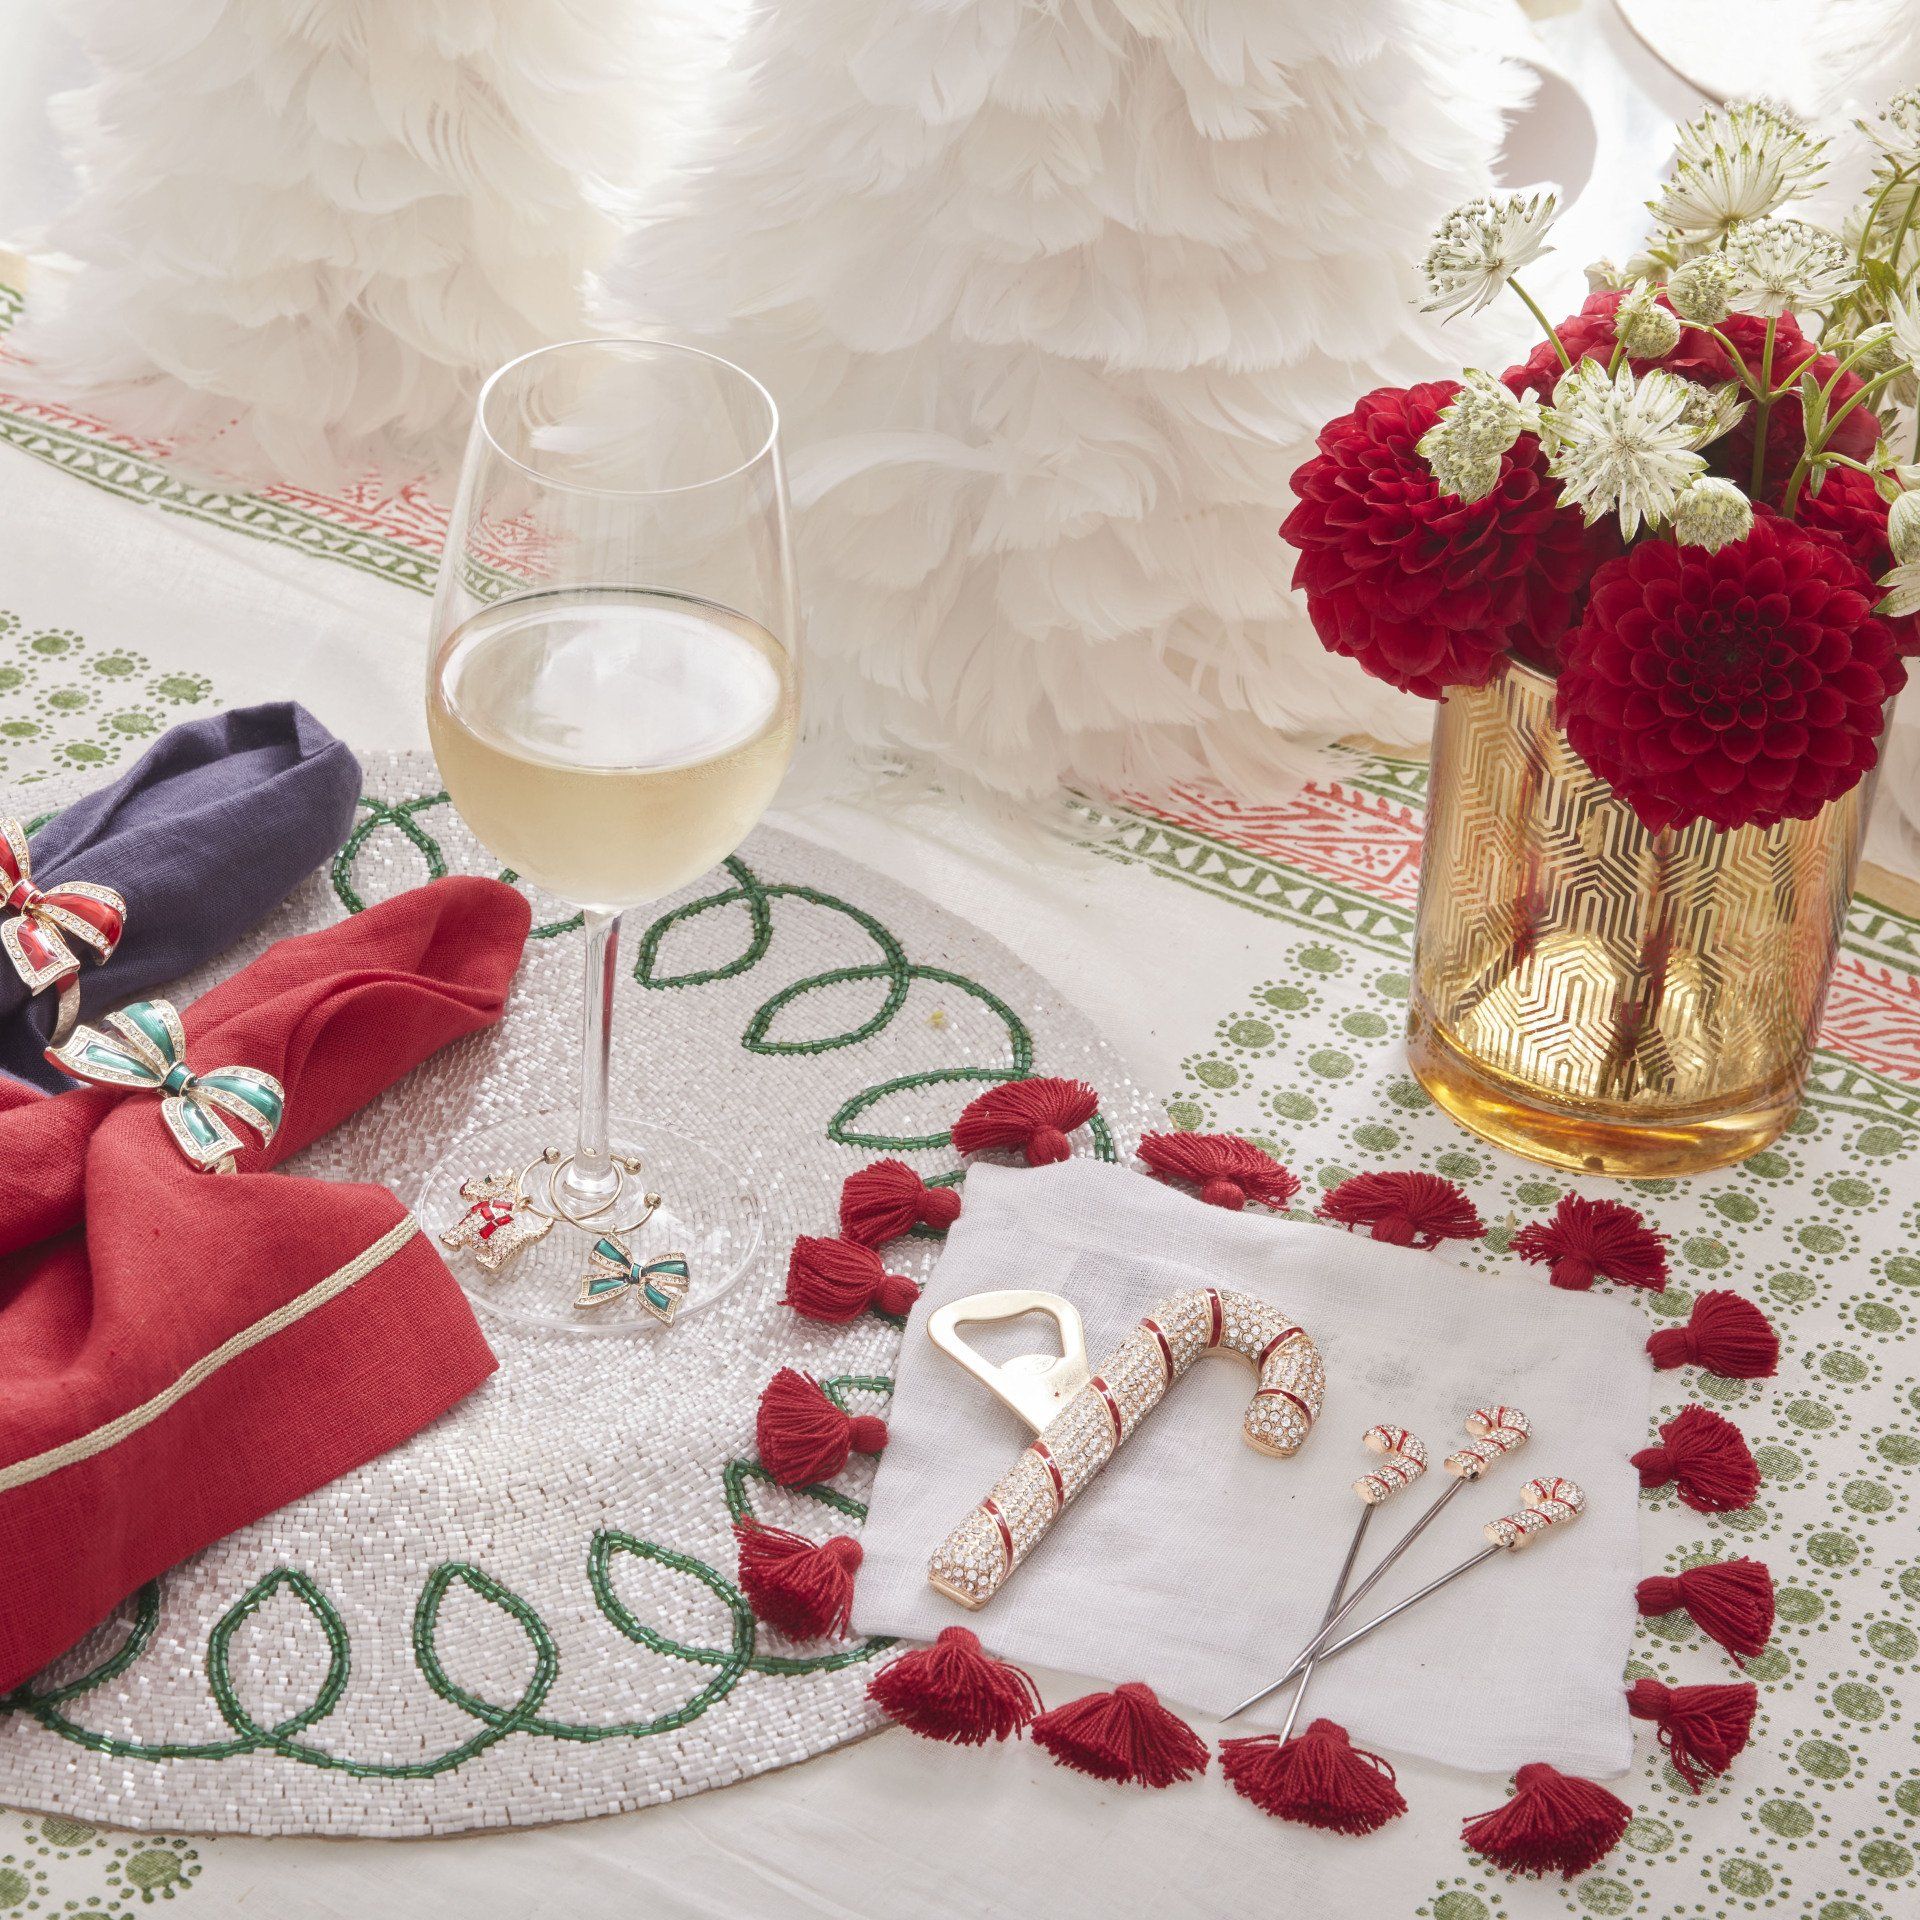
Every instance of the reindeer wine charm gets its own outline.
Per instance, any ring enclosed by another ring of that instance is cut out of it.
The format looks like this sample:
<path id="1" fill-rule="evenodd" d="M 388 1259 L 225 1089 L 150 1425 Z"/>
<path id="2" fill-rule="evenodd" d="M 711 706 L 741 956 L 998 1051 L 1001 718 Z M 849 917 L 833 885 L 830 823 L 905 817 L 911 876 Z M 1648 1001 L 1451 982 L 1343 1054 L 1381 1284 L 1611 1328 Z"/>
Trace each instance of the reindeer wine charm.
<path id="1" fill-rule="evenodd" d="M 1304 1443 L 1322 1406 L 1325 1370 L 1312 1339 L 1276 1307 L 1242 1292 L 1210 1288 L 1184 1291 L 1159 1302 L 1088 1376 L 1077 1311 L 1061 1297 L 1025 1291 L 976 1295 L 939 1309 L 929 1320 L 929 1337 L 1012 1406 L 1040 1436 L 932 1555 L 928 1579 L 935 1589 L 973 1610 L 985 1605 L 1178 1380 L 1206 1353 L 1233 1353 L 1256 1367 L 1260 1381 L 1243 1420 L 1243 1437 L 1257 1451 L 1287 1458 Z M 1049 1313 L 1063 1330 L 1063 1355 L 1027 1356 L 994 1368 L 958 1339 L 960 1324 L 1010 1318 L 1034 1310 Z"/>

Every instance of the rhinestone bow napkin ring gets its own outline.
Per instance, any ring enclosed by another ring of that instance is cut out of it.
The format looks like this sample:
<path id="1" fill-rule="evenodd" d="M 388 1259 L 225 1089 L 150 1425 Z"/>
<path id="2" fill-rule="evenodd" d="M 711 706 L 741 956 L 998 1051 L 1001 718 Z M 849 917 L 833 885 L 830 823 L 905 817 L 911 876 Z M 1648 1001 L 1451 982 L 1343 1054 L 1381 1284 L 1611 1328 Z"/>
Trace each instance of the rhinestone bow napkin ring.
<path id="1" fill-rule="evenodd" d="M 234 1154 L 246 1144 L 222 1116 L 232 1116 L 258 1134 L 263 1145 L 271 1141 L 284 1113 L 285 1093 L 281 1082 L 268 1073 L 245 1066 L 226 1066 L 196 1074 L 185 1065 L 186 1039 L 178 1013 L 167 1000 L 139 1000 L 105 1018 L 111 1034 L 87 1025 L 78 1026 L 62 1045 L 47 1048 L 47 1057 L 71 1077 L 97 1085 L 146 1090 L 162 1095 L 161 1116 L 179 1149 L 202 1171 L 232 1172 Z"/>
<path id="2" fill-rule="evenodd" d="M 109 958 L 123 933 L 126 916 L 125 900 L 114 889 L 81 881 L 64 882 L 43 890 L 33 883 L 28 837 L 19 820 L 0 818 L 0 917 L 0 944 L 31 995 L 53 985 L 61 988 L 61 1014 L 54 1041 L 64 1040 L 77 1020 L 78 994 L 68 989 L 81 967 L 69 942 L 77 942 L 99 963 Z"/>

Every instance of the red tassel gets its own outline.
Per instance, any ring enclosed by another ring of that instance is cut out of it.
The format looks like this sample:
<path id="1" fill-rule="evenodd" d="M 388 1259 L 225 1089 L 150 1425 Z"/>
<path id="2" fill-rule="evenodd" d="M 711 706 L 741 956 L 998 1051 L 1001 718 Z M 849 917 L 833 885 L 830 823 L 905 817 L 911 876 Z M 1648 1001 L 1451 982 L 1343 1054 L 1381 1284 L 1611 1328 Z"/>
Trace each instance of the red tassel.
<path id="1" fill-rule="evenodd" d="M 1062 1765 L 1103 1780 L 1163 1788 L 1204 1773 L 1209 1760 L 1209 1748 L 1186 1723 L 1164 1706 L 1147 1685 L 1132 1681 L 1108 1693 L 1095 1693 L 1043 1713 L 1031 1724 L 1034 1741 Z"/>
<path id="2" fill-rule="evenodd" d="M 1640 1581 L 1635 1595 L 1641 1615 L 1653 1617 L 1684 1609 L 1700 1630 L 1738 1658 L 1753 1658 L 1766 1649 L 1775 1621 L 1775 1597 L 1773 1579 L 1766 1565 L 1748 1557 L 1690 1567 L 1675 1576 L 1650 1576 Z"/>
<path id="3" fill-rule="evenodd" d="M 1738 1510 L 1753 1503 L 1762 1477 L 1740 1430 L 1727 1417 L 1697 1405 L 1689 1405 L 1659 1429 L 1662 1443 L 1633 1454 L 1630 1461 L 1639 1471 L 1642 1488 L 1657 1488 L 1673 1482 L 1683 1503 L 1700 1513 Z"/>
<path id="4" fill-rule="evenodd" d="M 1757 1703 L 1757 1687 L 1751 1682 L 1694 1685 L 1670 1688 L 1653 1678 L 1642 1678 L 1627 1688 L 1629 1710 L 1634 1717 L 1656 1722 L 1660 1742 L 1688 1787 L 1697 1794 L 1706 1777 L 1722 1775 L 1748 1742 Z"/>
<path id="5" fill-rule="evenodd" d="M 1024 1671 L 987 1654 L 970 1628 L 951 1626 L 944 1628 L 933 1646 L 908 1652 L 874 1674 L 867 1695 L 898 1723 L 921 1736 L 970 1746 L 1008 1739 L 1033 1720 L 1041 1704 L 1032 1680 Z"/>
<path id="6" fill-rule="evenodd" d="M 1474 1240 L 1484 1236 L 1486 1229 L 1473 1205 L 1456 1183 L 1422 1171 L 1356 1175 L 1342 1182 L 1327 1194 L 1318 1208 L 1320 1216 L 1347 1226 L 1368 1225 L 1374 1239 L 1390 1244 L 1430 1249 L 1444 1239 Z"/>
<path id="7" fill-rule="evenodd" d="M 790 1368 L 781 1368 L 772 1378 L 762 1393 L 755 1426 L 760 1461 L 782 1486 L 803 1486 L 825 1481 L 844 1471 L 851 1453 L 879 1453 L 887 1443 L 886 1421 L 874 1416 L 849 1416 L 813 1378 Z"/>
<path id="8" fill-rule="evenodd" d="M 1627 1205 L 1609 1199 L 1590 1199 L 1570 1193 L 1562 1197 L 1549 1221 L 1525 1225 L 1513 1238 L 1510 1249 L 1524 1261 L 1549 1264 L 1552 1285 L 1575 1290 L 1589 1289 L 1597 1277 L 1640 1288 L 1660 1290 L 1668 1283 L 1668 1262 L 1664 1237 L 1646 1225 L 1641 1214 Z"/>
<path id="9" fill-rule="evenodd" d="M 1098 1094 L 1084 1082 L 1055 1078 L 1039 1078 L 1006 1083 L 977 1096 L 962 1112 L 952 1130 L 952 1143 L 962 1154 L 994 1149 L 1021 1149 L 1031 1167 L 1068 1159 L 1072 1150 L 1066 1136 L 1087 1122 L 1097 1110 Z"/>
<path id="10" fill-rule="evenodd" d="M 908 1277 L 888 1272 L 874 1250 L 838 1238 L 799 1236 L 790 1255 L 785 1303 L 807 1318 L 834 1323 L 850 1322 L 871 1307 L 904 1318 L 920 1295 L 917 1285 Z"/>
<path id="11" fill-rule="evenodd" d="M 1466 1844 L 1494 1864 L 1513 1872 L 1534 1875 L 1557 1869 L 1567 1880 L 1595 1865 L 1616 1846 L 1632 1817 L 1632 1808 L 1599 1784 L 1562 1773 L 1546 1763 L 1531 1763 L 1518 1769 L 1513 1796 L 1500 1808 L 1467 1818 L 1461 1831 Z"/>
<path id="12" fill-rule="evenodd" d="M 1392 1768 L 1381 1756 L 1353 1747 L 1344 1728 L 1327 1719 L 1315 1719 L 1304 1732 L 1283 1742 L 1273 1735 L 1232 1738 L 1221 1742 L 1222 1771 L 1234 1790 L 1273 1817 L 1353 1836 L 1374 1832 L 1407 1810 Z"/>
<path id="13" fill-rule="evenodd" d="M 1143 1136 L 1138 1149 L 1140 1158 L 1163 1180 L 1180 1180 L 1200 1185 L 1202 1201 L 1235 1210 L 1243 1209 L 1249 1200 L 1274 1209 L 1285 1209 L 1301 1185 L 1296 1175 L 1264 1151 L 1238 1136 L 1162 1133 Z"/>
<path id="14" fill-rule="evenodd" d="M 796 1640 L 811 1640 L 845 1632 L 850 1618 L 855 1573 L 863 1557 L 861 1545 L 849 1536 L 835 1536 L 821 1543 L 748 1517 L 736 1522 L 734 1533 L 739 1552 L 739 1583 L 757 1617 Z"/>
<path id="15" fill-rule="evenodd" d="M 1693 1363 L 1725 1378 L 1752 1379 L 1772 1377 L 1777 1370 L 1779 1338 L 1761 1309 L 1733 1291 L 1715 1290 L 1702 1293 L 1695 1301 L 1685 1327 L 1659 1329 L 1650 1335 L 1645 1345 L 1656 1369 L 1670 1369 Z"/>
<path id="16" fill-rule="evenodd" d="M 960 1193 L 951 1187 L 928 1187 L 918 1172 L 900 1160 L 888 1158 L 877 1161 L 844 1181 L 840 1201 L 841 1234 L 848 1240 L 871 1248 L 902 1236 L 920 1224 L 943 1232 L 958 1218 L 962 1205 Z"/>

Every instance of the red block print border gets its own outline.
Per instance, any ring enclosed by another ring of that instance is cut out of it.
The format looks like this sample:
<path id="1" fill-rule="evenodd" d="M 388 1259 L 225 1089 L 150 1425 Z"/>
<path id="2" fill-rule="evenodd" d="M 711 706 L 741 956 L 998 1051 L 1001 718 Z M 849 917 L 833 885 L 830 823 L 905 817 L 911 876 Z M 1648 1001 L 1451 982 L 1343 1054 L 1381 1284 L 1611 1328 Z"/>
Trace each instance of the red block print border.
<path id="1" fill-rule="evenodd" d="M 423 475 L 397 484 L 390 478 L 371 472 L 327 491 L 278 484 L 261 488 L 249 497 L 285 506 L 353 533 L 381 538 L 438 559 L 451 515 L 443 484 Z M 175 442 L 128 433 L 104 419 L 53 399 L 21 393 L 5 379 L 4 366 L 24 363 L 0 346 L 0 411 L 65 432 L 165 468 L 177 453 Z M 524 576 L 537 575 L 541 542 L 523 519 L 485 523 L 474 541 L 475 557 L 484 565 Z"/>
<path id="2" fill-rule="evenodd" d="M 1920 1084 L 1920 979 L 1845 953 L 1836 971 L 1822 1022 L 1820 1044 L 1867 1068 Z"/>
<path id="3" fill-rule="evenodd" d="M 1166 802 L 1153 803 L 1137 795 L 1123 796 L 1130 809 L 1225 845 L 1279 861 L 1318 878 L 1358 890 L 1386 903 L 1411 908 L 1416 902 L 1423 816 L 1416 808 L 1330 780 L 1312 779 L 1275 804 L 1251 805 L 1198 785 L 1177 785 Z"/>

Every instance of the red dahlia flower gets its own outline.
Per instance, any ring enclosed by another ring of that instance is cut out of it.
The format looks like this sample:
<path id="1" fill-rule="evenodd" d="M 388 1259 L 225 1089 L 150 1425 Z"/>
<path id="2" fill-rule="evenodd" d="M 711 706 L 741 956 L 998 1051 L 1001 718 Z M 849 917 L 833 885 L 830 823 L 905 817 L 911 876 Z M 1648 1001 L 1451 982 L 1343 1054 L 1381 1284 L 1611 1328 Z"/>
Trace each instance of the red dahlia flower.
<path id="1" fill-rule="evenodd" d="M 1658 366 L 1701 385 L 1716 385 L 1735 377 L 1733 361 L 1711 332 L 1687 326 L 1673 351 L 1657 359 L 1632 359 L 1636 373 Z M 1791 392 L 1772 404 L 1762 496 L 1777 499 L 1805 447 L 1801 401 Z M 1624 294 L 1611 289 L 1591 293 L 1580 312 L 1557 329 L 1570 358 L 1610 357 L 1615 344 L 1614 315 Z M 1809 369 L 1824 386 L 1839 363 L 1806 339 L 1793 315 L 1785 313 L 1777 320 L 1770 381 L 1774 386 Z M 1750 491 L 1755 425 L 1751 409 L 1737 428 L 1704 451 L 1711 467 Z M 1549 400 L 1563 368 L 1551 341 L 1543 341 L 1502 377 L 1512 390 Z M 1765 354 L 1766 320 L 1750 315 L 1733 313 L 1718 325 L 1750 373 L 1757 379 Z M 1880 422 L 1868 407 L 1856 406 L 1841 420 L 1828 445 L 1858 460 L 1869 457 L 1880 434 Z M 1834 415 L 1864 384 L 1850 372 L 1839 379 L 1828 405 Z"/>
<path id="2" fill-rule="evenodd" d="M 1293 574 L 1323 644 L 1401 689 L 1436 698 L 1450 685 L 1485 685 L 1511 649 L 1549 660 L 1577 614 L 1593 564 L 1593 545 L 1578 513 L 1562 506 L 1536 439 L 1524 435 L 1501 459 L 1501 478 L 1489 496 L 1471 503 L 1441 492 L 1415 445 L 1460 388 L 1456 381 L 1371 392 L 1319 433 L 1317 454 L 1291 476 L 1297 504 L 1279 531 L 1301 553 Z"/>
<path id="3" fill-rule="evenodd" d="M 1852 468 L 1828 468 L 1818 493 L 1804 486 L 1795 505 L 1794 522 L 1833 537 L 1877 584 L 1894 564 L 1887 533 L 1889 507 L 1870 477 Z M 1909 659 L 1920 653 L 1920 616 L 1909 615 L 1885 620 L 1898 652 Z"/>
<path id="4" fill-rule="evenodd" d="M 1706 820 L 1724 829 L 1808 816 L 1855 784 L 1874 763 L 1886 702 L 1905 681 L 1888 628 L 1870 612 L 1880 592 L 1836 542 L 1758 507 L 1751 534 L 1716 551 L 1645 540 L 1598 571 L 1581 628 L 1568 639 L 1558 693 L 1559 718 L 1573 747 L 1652 830 Z"/>

